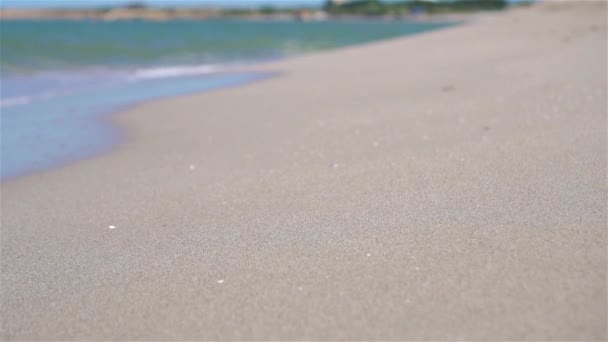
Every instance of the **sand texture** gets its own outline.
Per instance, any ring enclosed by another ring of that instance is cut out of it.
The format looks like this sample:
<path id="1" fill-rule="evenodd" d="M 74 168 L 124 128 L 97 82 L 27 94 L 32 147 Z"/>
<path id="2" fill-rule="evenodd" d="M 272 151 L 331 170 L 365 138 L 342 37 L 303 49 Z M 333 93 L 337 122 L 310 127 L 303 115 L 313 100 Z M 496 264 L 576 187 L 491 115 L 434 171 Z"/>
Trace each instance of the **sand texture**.
<path id="1" fill-rule="evenodd" d="M 145 103 L 111 117 L 129 139 L 113 152 L 50 171 L 20 178 L 1 184 L 2 340 L 161 340 L 242 339 L 523 340 L 605 340 L 607 315 L 607 164 L 606 3 L 583 1 L 545 4 L 481 18 L 470 24 L 444 30 L 285 60 L 256 67 L 282 73 L 277 77 L 241 87 Z"/>

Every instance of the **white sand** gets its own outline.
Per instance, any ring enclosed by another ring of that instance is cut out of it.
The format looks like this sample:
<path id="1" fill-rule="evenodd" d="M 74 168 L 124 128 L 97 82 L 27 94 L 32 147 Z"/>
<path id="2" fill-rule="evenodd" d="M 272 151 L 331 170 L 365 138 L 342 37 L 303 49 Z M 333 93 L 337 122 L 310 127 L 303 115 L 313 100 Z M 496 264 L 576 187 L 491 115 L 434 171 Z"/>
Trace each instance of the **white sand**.
<path id="1" fill-rule="evenodd" d="M 284 73 L 280 77 L 237 88 L 149 103 L 113 117 L 131 140 L 110 154 L 2 184 L 2 336 L 3 340 L 283 339 L 468 339 L 606 340 L 607 240 L 606 4 L 582 2 L 545 5 L 486 18 L 473 24 L 416 36 L 292 59 L 259 67 Z"/>

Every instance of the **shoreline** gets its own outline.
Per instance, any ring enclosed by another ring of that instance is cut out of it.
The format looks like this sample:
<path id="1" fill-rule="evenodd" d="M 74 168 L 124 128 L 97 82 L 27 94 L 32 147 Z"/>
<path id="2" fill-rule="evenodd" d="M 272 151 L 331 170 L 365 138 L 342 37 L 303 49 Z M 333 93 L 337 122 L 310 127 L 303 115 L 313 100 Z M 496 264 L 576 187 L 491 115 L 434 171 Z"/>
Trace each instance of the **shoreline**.
<path id="1" fill-rule="evenodd" d="M 249 72 L 245 70 L 239 71 L 222 71 L 200 76 L 180 76 L 175 79 L 167 79 L 162 81 L 170 82 L 184 81 L 194 77 L 201 78 L 195 89 L 186 89 L 175 92 L 167 92 L 162 95 L 149 96 L 145 94 L 137 96 L 130 100 L 124 100 L 117 102 L 112 102 L 96 108 L 87 114 L 87 121 L 97 127 L 104 137 L 103 141 L 98 143 L 93 147 L 83 148 L 74 153 L 60 158 L 54 157 L 35 167 L 17 167 L 18 171 L 11 171 L 0 177 L 0 184 L 2 184 L 22 178 L 63 168 L 82 161 L 95 158 L 112 152 L 128 140 L 128 133 L 125 128 L 115 124 L 113 117 L 145 103 L 216 91 L 244 86 L 250 83 L 260 82 L 273 77 L 279 77 L 278 73 L 262 72 Z M 220 78 L 224 75 L 223 84 L 210 86 L 208 78 Z M 231 80 L 230 77 L 241 77 L 241 80 Z M 69 113 L 65 119 L 70 120 Z M 70 107 L 68 102 L 64 107 Z M 9 105 L 5 110 L 11 110 Z M 60 99 L 57 101 L 66 101 Z M 78 142 L 82 144 L 87 142 Z"/>
<path id="2" fill-rule="evenodd" d="M 399 11 L 386 9 L 384 13 L 366 13 L 366 11 L 353 11 L 336 9 L 330 10 L 322 8 L 309 7 L 303 8 L 287 8 L 277 11 L 265 12 L 260 9 L 198 8 L 169 8 L 151 7 L 135 8 L 123 7 L 78 9 L 62 8 L 45 8 L 40 9 L 30 8 L 0 8 L 0 21 L 7 20 L 81 20 L 105 22 L 137 20 L 160 22 L 179 20 L 206 20 L 229 19 L 309 22 L 343 20 L 373 20 L 436 21 L 443 21 L 447 18 L 459 20 L 481 15 L 491 15 L 530 6 L 532 4 L 526 3 L 506 5 L 506 7 L 495 8 L 491 9 L 471 8 L 467 10 L 445 9 L 440 11 L 422 8 L 403 8 Z"/>
<path id="3" fill-rule="evenodd" d="M 129 140 L 111 153 L 42 173 L 2 183 L 1 333 L 2 339 L 231 340 L 302 339 L 369 340 L 606 340 L 607 199 L 606 172 L 606 3 L 544 4 L 442 30 L 290 58 L 254 67 L 250 70 L 282 72 L 281 76 L 241 87 L 146 102 L 110 117 L 129 132 Z"/>
<path id="4" fill-rule="evenodd" d="M 303 20 L 279 17 L 250 16 L 244 17 L 237 16 L 215 17 L 204 19 L 175 18 L 164 20 L 147 20 L 144 18 L 133 18 L 117 20 L 105 20 L 85 18 L 54 18 L 52 17 L 0 18 L 0 22 L 38 21 L 42 22 L 49 21 L 79 21 L 105 23 L 126 22 L 132 21 L 155 22 L 196 21 L 230 20 L 239 21 L 270 22 L 290 22 L 303 23 L 326 22 L 355 22 L 359 21 L 374 22 L 397 22 L 420 23 L 438 23 L 459 24 L 471 21 L 477 18 L 503 14 L 509 11 L 513 11 L 518 9 L 510 9 L 495 13 L 481 12 L 461 14 L 435 14 L 404 16 L 365 16 L 347 15 L 315 20 Z"/>
<path id="5" fill-rule="evenodd" d="M 70 136 L 74 136 L 79 128 L 75 128 L 63 138 L 63 145 L 81 144 L 89 147 L 75 150 L 67 154 L 57 150 L 45 154 L 61 154 L 57 157 L 46 158 L 43 153 L 36 151 L 38 160 L 34 166 L 33 159 L 15 162 L 5 158 L 0 182 L 5 182 L 37 173 L 45 172 L 105 154 L 120 146 L 126 140 L 119 132 L 123 131 L 122 127 L 107 124 L 106 116 L 112 116 L 134 106 L 153 101 L 207 92 L 227 87 L 230 88 L 280 75 L 281 71 L 262 70 L 278 62 L 329 51 L 334 51 L 346 48 L 431 32 L 437 30 L 448 29 L 462 24 L 444 22 L 422 32 L 410 33 L 404 32 L 401 36 L 387 37 L 365 42 L 323 49 L 316 51 L 265 59 L 204 65 L 184 66 L 177 66 L 187 72 L 193 71 L 188 69 L 204 69 L 202 74 L 186 74 L 174 77 L 165 77 L 149 79 L 141 79 L 133 85 L 116 83 L 100 94 L 107 98 L 106 103 L 87 109 L 86 116 L 90 117 L 89 123 L 97 122 L 98 132 L 92 131 L 91 135 L 106 135 L 110 138 L 98 137 L 96 143 L 91 146 L 91 141 L 71 141 Z M 46 99 L 34 99 L 36 106 L 41 102 L 58 105 L 69 113 L 74 106 L 75 94 L 64 97 L 50 97 Z M 131 94 L 131 98 L 118 101 L 111 94 L 112 88 L 122 87 Z M 4 106 L 4 115 L 20 116 L 28 113 L 27 108 L 25 113 L 20 113 L 22 104 Z M 33 155 L 32 151 L 13 151 L 9 147 L 4 153 L 14 159 L 16 154 Z M 173 84 L 175 89 L 180 82 L 186 85 L 181 86 L 182 90 L 171 89 L 163 92 L 159 90 Z M 98 89 L 91 89 L 80 94 L 80 96 L 87 96 L 99 91 Z M 59 119 L 63 122 L 71 122 L 70 113 Z M 43 133 L 29 134 L 31 139 L 40 139 Z M 149 66 L 146 71 L 163 69 L 163 66 Z M 155 86 L 149 86 L 152 82 L 161 84 Z M 23 106 L 30 106 L 33 104 L 27 103 Z M 30 165 L 19 165 L 25 162 Z"/>

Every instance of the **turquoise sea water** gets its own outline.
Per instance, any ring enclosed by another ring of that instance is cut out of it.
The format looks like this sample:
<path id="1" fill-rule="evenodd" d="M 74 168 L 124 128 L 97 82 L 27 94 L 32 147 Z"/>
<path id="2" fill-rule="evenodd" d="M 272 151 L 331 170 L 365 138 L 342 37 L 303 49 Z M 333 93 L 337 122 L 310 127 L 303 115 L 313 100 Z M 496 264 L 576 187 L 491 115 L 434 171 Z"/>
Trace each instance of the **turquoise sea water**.
<path id="1" fill-rule="evenodd" d="M 104 121 L 104 115 L 125 106 L 154 98 L 239 85 L 269 76 L 231 71 L 235 66 L 398 36 L 418 33 L 447 26 L 439 23 L 414 23 L 399 21 L 337 21 L 313 22 L 222 20 L 199 21 L 148 22 L 140 21 L 110 22 L 78 21 L 0 21 L 0 178 L 5 179 L 36 171 L 52 168 L 106 151 L 121 140 L 120 130 Z"/>

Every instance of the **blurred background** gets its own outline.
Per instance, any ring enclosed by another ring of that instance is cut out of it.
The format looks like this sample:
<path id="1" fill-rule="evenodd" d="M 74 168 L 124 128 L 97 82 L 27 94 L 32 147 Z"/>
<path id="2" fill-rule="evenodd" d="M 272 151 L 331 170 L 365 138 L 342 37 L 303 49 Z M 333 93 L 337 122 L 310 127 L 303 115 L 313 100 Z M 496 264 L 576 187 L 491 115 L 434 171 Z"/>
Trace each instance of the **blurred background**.
<path id="1" fill-rule="evenodd" d="M 458 24 L 469 16 L 486 11 L 500 11 L 512 6 L 526 6 L 529 2 L 498 0 L 425 1 L 335 0 L 331 1 L 307 0 L 199 0 L 179 1 L 159 0 L 137 1 L 105 0 L 4 0 L 0 13 L 0 82 L 0 108 L 2 112 L 2 177 L 6 178 L 30 171 L 49 168 L 107 150 L 120 139 L 120 132 L 90 120 L 118 108 L 149 99 L 240 84 L 268 76 L 245 72 L 248 65 L 311 52 L 424 32 Z"/>

